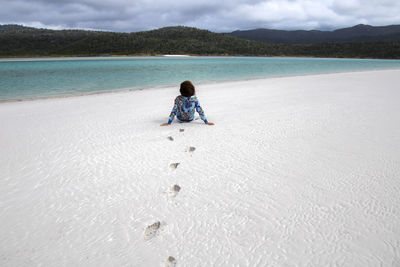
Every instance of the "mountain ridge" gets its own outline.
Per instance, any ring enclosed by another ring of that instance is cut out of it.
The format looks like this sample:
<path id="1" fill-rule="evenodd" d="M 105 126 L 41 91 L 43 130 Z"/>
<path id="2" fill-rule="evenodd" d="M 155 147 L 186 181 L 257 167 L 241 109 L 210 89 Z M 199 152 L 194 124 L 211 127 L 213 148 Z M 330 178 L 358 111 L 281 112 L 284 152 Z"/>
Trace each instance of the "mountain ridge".
<path id="1" fill-rule="evenodd" d="M 393 41 L 400 41 L 400 25 L 374 26 L 362 24 L 359 24 L 352 27 L 336 29 L 332 31 L 310 30 L 291 30 L 293 31 L 285 30 L 265 29 L 261 28 L 249 30 L 239 30 L 224 34 L 248 40 L 278 44 L 304 44 L 327 43 L 361 42 Z"/>
<path id="2" fill-rule="evenodd" d="M 98 56 L 121 55 L 156 55 L 173 54 L 206 55 L 259 56 L 345 57 L 354 58 L 379 58 L 396 59 L 400 58 L 400 41 L 395 40 L 385 41 L 332 43 L 326 42 L 322 43 L 302 44 L 295 45 L 291 44 L 276 44 L 244 39 L 229 35 L 191 27 L 179 26 L 166 27 L 149 31 L 126 33 L 81 30 L 77 29 L 67 30 L 38 29 L 19 25 L 0 25 L 0 57 L 74 56 Z M 345 30 L 339 34 L 346 35 L 352 35 L 351 30 Z M 362 30 L 369 32 L 371 27 L 358 26 Z M 397 36 L 395 30 L 391 32 L 385 29 L 387 34 Z M 318 34 L 320 31 L 309 31 L 313 34 Z M 298 35 L 304 31 L 297 31 Z"/>

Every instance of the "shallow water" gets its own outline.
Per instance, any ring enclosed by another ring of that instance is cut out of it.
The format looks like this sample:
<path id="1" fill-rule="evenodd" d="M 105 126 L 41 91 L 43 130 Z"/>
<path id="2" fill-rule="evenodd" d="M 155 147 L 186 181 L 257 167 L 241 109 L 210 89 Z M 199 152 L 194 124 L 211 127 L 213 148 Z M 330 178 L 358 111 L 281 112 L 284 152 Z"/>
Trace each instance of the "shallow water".
<path id="1" fill-rule="evenodd" d="M 34 59 L 0 59 L 0 101 L 61 96 L 120 90 L 168 86 L 177 85 L 184 80 L 192 80 L 194 84 L 246 79 L 313 74 L 384 69 L 395 69 L 400 68 L 400 60 L 345 59 L 303 58 L 240 57 L 103 57 L 95 57 L 91 58 L 56 58 Z"/>

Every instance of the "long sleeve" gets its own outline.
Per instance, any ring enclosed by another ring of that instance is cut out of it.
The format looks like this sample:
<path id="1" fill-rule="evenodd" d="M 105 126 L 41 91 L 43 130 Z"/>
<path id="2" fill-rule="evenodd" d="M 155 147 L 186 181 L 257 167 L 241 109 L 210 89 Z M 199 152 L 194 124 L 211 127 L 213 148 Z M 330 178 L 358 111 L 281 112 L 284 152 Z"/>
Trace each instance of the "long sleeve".
<path id="1" fill-rule="evenodd" d="M 203 110 L 201 106 L 200 105 L 199 101 L 196 98 L 195 103 L 195 107 L 197 112 L 199 113 L 200 117 L 204 122 L 205 123 L 207 123 L 208 122 L 206 118 Z"/>
<path id="2" fill-rule="evenodd" d="M 175 117 L 177 113 L 177 97 L 174 102 L 174 106 L 171 112 L 169 117 L 168 124 L 171 124 Z"/>

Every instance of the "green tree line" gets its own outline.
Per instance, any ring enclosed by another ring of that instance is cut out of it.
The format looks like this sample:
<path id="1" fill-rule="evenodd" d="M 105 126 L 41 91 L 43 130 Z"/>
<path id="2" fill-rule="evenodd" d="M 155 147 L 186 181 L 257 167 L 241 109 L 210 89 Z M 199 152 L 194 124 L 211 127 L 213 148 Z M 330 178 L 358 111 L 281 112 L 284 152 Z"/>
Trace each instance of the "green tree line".
<path id="1" fill-rule="evenodd" d="M 234 37 L 189 27 L 168 27 L 150 31 L 130 33 L 122 33 L 78 30 L 58 30 L 38 29 L 14 25 L 2 25 L 0 29 L 0 57 L 62 56 L 88 56 L 111 55 L 152 55 L 175 54 L 206 55 L 232 55 L 255 56 L 299 56 L 320 57 L 373 58 L 400 59 L 400 42 L 371 42 L 349 43 L 328 43 L 305 45 L 293 45 L 271 44 L 241 39 Z"/>

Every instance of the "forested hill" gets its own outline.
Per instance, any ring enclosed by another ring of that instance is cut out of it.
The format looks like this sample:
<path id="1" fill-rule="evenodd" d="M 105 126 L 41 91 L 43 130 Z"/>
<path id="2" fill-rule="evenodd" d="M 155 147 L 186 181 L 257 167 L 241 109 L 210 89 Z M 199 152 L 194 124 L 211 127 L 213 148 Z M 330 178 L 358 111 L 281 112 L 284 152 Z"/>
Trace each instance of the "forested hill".
<path id="1" fill-rule="evenodd" d="M 122 33 L 78 30 L 59 30 L 37 29 L 13 25 L 0 26 L 0 56 L 29 56 L 68 55 L 123 55 L 127 54 L 131 55 L 184 54 L 215 55 L 231 54 L 254 55 L 275 55 L 277 52 L 272 45 L 237 38 L 188 27 L 168 27 L 156 30 L 132 33 Z"/>
<path id="2" fill-rule="evenodd" d="M 152 55 L 175 54 L 208 55 L 235 55 L 258 56 L 302 56 L 325 57 L 389 58 L 400 58 L 400 42 L 372 42 L 350 43 L 329 43 L 306 45 L 291 45 L 273 44 L 248 40 L 200 29 L 179 26 L 162 28 L 157 30 L 131 33 L 124 33 L 78 30 L 59 30 L 39 29 L 17 25 L 0 25 L 0 57 L 58 56 L 82 56 L 115 55 Z"/>
<path id="3" fill-rule="evenodd" d="M 227 33 L 227 35 L 242 38 L 244 39 L 277 44 L 308 44 L 338 42 L 367 42 L 390 41 L 400 41 L 400 25 L 395 25 L 374 27 L 374 26 L 360 24 L 353 27 L 339 29 L 332 31 L 324 31 L 312 30 L 308 31 L 302 30 L 291 31 L 266 29 L 259 29 L 240 31 L 235 31 L 231 33 Z"/>

